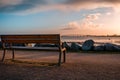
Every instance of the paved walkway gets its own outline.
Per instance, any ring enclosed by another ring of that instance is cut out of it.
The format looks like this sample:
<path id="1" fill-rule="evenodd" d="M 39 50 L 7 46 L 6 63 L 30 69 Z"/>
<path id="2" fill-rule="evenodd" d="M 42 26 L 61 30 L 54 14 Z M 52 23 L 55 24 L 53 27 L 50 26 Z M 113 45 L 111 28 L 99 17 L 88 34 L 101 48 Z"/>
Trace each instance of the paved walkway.
<path id="1" fill-rule="evenodd" d="M 84 53 L 72 52 L 68 52 L 67 55 L 67 63 L 80 63 L 82 62 L 87 63 L 85 62 L 90 63 L 94 63 L 98 64 L 96 63 L 103 64 L 119 64 L 120 66 L 120 54 L 114 54 L 116 53 L 112 54 L 106 53 L 107 54 L 93 53 Z M 39 61 L 44 62 L 57 62 L 58 60 L 58 52 L 51 52 L 35 51 L 15 51 L 15 59 L 18 60 L 29 61 L 33 61 L 38 62 L 36 61 L 41 62 Z M 11 53 L 12 53 L 11 51 L 7 51 L 5 59 L 11 59 L 11 55 L 12 57 Z M 0 60 L 2 56 L 2 52 L 4 51 L 0 50 Z"/>

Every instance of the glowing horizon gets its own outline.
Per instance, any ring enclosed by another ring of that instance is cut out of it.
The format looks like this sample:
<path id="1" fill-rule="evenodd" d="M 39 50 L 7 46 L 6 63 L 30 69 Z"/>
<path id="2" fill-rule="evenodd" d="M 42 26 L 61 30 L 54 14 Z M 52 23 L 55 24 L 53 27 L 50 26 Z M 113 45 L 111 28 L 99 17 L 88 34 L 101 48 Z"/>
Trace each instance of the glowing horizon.
<path id="1" fill-rule="evenodd" d="M 115 35 L 120 35 L 120 11 L 120 1 L 116 0 L 1 0 L 0 3 L 0 34 L 32 34 L 51 33 L 59 33 L 63 35 L 70 34 L 90 35 L 112 35 L 117 34 Z"/>

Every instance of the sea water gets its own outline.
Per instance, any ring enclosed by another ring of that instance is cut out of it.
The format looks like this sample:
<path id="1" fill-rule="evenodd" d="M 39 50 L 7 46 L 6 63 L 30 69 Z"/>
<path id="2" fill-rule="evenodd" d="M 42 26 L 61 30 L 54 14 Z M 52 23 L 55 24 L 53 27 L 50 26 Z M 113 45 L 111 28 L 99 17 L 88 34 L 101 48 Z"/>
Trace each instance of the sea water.
<path id="1" fill-rule="evenodd" d="M 112 37 L 106 36 L 62 36 L 61 38 L 63 43 L 64 42 L 81 42 L 81 43 L 87 40 L 91 39 L 96 43 L 110 43 L 120 45 L 120 36 L 115 36 L 117 37 L 113 36 Z"/>

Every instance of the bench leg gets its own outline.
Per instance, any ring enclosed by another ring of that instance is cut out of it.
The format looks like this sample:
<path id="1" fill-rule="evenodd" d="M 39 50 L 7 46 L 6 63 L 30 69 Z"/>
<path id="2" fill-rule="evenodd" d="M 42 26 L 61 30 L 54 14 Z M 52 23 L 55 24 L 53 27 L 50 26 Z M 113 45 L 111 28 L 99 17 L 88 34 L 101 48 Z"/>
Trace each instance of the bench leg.
<path id="1" fill-rule="evenodd" d="M 61 59 L 62 53 L 60 51 L 59 56 L 58 66 L 61 66 Z"/>
<path id="2" fill-rule="evenodd" d="M 14 53 L 14 49 L 12 49 L 12 59 L 13 61 L 15 56 Z"/>
<path id="3" fill-rule="evenodd" d="M 6 49 L 4 49 L 3 54 L 2 60 L 1 61 L 3 62 L 5 57 Z"/>
<path id="4" fill-rule="evenodd" d="M 63 63 L 67 62 L 66 61 L 66 51 L 63 51 Z"/>

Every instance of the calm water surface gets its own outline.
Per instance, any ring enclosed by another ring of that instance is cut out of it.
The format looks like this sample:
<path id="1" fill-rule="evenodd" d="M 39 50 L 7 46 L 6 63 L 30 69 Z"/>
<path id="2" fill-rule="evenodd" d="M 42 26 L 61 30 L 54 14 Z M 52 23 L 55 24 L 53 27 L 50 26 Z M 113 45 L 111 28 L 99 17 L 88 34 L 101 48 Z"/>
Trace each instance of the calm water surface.
<path id="1" fill-rule="evenodd" d="M 120 37 L 107 37 L 93 36 L 62 36 L 62 41 L 65 42 L 84 42 L 86 40 L 91 39 L 95 41 L 97 43 L 112 43 L 120 45 Z"/>

